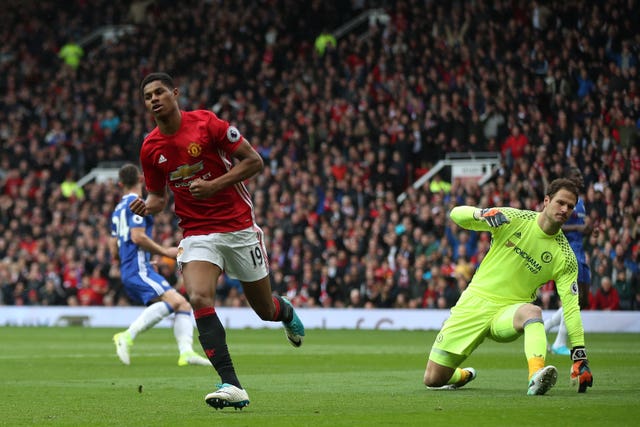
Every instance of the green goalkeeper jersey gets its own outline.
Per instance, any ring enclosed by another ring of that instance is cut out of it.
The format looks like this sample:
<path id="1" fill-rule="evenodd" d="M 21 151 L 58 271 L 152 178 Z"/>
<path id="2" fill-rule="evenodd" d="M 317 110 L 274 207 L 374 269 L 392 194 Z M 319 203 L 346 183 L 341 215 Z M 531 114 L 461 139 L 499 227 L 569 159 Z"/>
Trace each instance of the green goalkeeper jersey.
<path id="1" fill-rule="evenodd" d="M 573 346 L 584 345 L 584 334 L 579 310 L 577 277 L 578 271 L 577 260 L 564 234 L 560 231 L 554 235 L 545 234 L 536 221 L 541 213 L 505 207 L 497 208 L 511 221 L 496 228 L 490 227 L 484 220 L 476 220 L 473 215 L 476 208 L 469 206 L 458 206 L 451 211 L 450 216 L 455 223 L 466 229 L 480 231 L 491 231 L 492 241 L 490 249 L 476 271 L 468 287 L 468 291 L 491 301 L 507 305 L 535 301 L 537 289 L 550 280 L 554 281 L 563 307 L 566 326 Z"/>

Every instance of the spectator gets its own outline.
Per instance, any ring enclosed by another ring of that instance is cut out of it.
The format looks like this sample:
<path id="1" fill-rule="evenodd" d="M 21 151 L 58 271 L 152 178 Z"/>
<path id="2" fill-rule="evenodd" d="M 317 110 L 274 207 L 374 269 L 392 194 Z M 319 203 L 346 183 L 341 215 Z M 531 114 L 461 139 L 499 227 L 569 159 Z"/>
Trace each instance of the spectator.
<path id="1" fill-rule="evenodd" d="M 522 133 L 519 125 L 514 125 L 511 129 L 511 134 L 506 139 L 501 148 L 502 154 L 506 161 L 508 167 L 513 168 L 515 162 L 522 157 L 525 153 L 526 148 L 528 144 L 528 137 Z"/>
<path id="2" fill-rule="evenodd" d="M 633 287 L 633 277 L 631 272 L 625 267 L 623 259 L 616 258 L 613 260 L 611 280 L 613 284 L 613 287 L 617 292 L 619 299 L 619 309 L 624 310 L 631 310 L 634 304 L 635 294 Z"/>
<path id="3" fill-rule="evenodd" d="M 605 8 L 591 0 L 573 5 L 576 16 L 587 17 L 579 22 L 569 18 L 564 4 L 538 3 L 524 10 L 508 4 L 496 15 L 493 3 L 465 3 L 463 7 L 438 10 L 438 2 L 408 2 L 398 14 L 399 1 L 385 3 L 392 19 L 375 23 L 366 34 L 346 33 L 321 56 L 315 52 L 314 39 L 321 28 L 335 29 L 357 13 L 349 1 L 339 8 L 324 3 L 313 6 L 313 22 L 308 21 L 308 3 L 256 4 L 254 11 L 267 17 L 253 22 L 253 13 L 238 18 L 238 27 L 252 32 L 231 31 L 218 43 L 217 32 L 234 12 L 231 4 L 201 2 L 184 16 L 197 18 L 192 31 L 181 34 L 181 42 L 210 48 L 212 54 L 204 59 L 191 49 L 180 50 L 172 63 L 188 108 L 217 108 L 225 120 L 236 121 L 258 147 L 267 167 L 264 174 L 248 183 L 250 192 L 263 194 L 262 208 L 255 211 L 265 228 L 265 237 L 281 247 L 283 266 L 293 263 L 289 240 L 302 234 L 293 226 L 278 243 L 274 238 L 290 222 L 267 209 L 285 199 L 292 216 L 301 208 L 314 238 L 313 248 L 303 248 L 299 261 L 317 278 L 330 253 L 349 242 L 348 253 L 358 260 L 387 258 L 392 246 L 379 237 L 377 229 L 386 229 L 391 213 L 432 235 L 426 269 L 441 264 L 449 247 L 439 248 L 452 197 L 478 204 L 494 196 L 513 206 L 535 209 L 547 181 L 560 170 L 576 165 L 584 171 L 586 190 L 585 202 L 593 224 L 607 233 L 593 242 L 602 251 L 608 240 L 622 240 L 621 220 L 628 215 L 634 225 L 640 216 L 637 130 L 640 105 L 634 67 L 634 41 L 616 17 L 634 16 L 633 3 L 615 0 Z M 0 234 L 6 242 L 0 253 L 14 264 L 22 252 L 10 239 L 31 234 L 37 255 L 25 259 L 27 273 L 39 257 L 51 258 L 58 276 L 66 269 L 66 247 L 80 246 L 77 259 L 88 272 L 96 262 L 109 270 L 109 254 L 94 257 L 102 243 L 103 213 L 114 207 L 118 189 L 108 183 L 86 183 L 84 199 L 62 197 L 60 186 L 71 169 L 79 179 L 102 161 L 136 161 L 140 143 L 152 124 L 146 112 L 127 101 L 137 96 L 136 79 L 159 66 L 158 59 L 142 54 L 153 50 L 150 40 L 170 46 L 176 6 L 118 0 L 91 4 L 95 13 L 75 13 L 83 8 L 24 5 L 19 13 L 10 7 L 0 19 L 8 36 L 0 57 L 0 187 Z M 437 196 L 427 188 L 401 188 L 432 168 L 447 152 L 498 151 L 515 124 L 529 140 L 525 153 L 510 169 L 503 167 L 482 188 L 474 184 Z M 62 40 L 77 40 L 105 24 L 133 24 L 136 32 L 98 46 L 87 46 L 75 72 L 56 57 Z M 347 168 L 341 181 L 329 175 L 322 160 L 340 156 Z M 580 99 L 577 81 L 584 69 L 594 85 Z M 158 234 L 177 228 L 174 217 L 166 213 L 156 228 Z M 328 305 L 346 304 L 351 284 L 336 282 L 342 299 Z M 121 121 L 117 127 L 100 126 L 111 110 Z M 123 304 L 116 279 L 109 277 L 110 294 Z M 409 234 L 404 245 L 421 246 L 422 236 Z M 399 191 L 407 191 L 408 198 L 400 205 L 394 199 Z M 376 241 L 372 253 L 356 242 Z M 491 33 L 496 25 L 505 30 L 497 40 Z M 41 220 L 41 234 L 26 225 Z M 434 21 L 409 19 L 413 16 L 434 16 Z M 484 253 L 468 254 L 475 265 Z M 32 25 L 24 27 L 23 14 L 28 14 Z M 305 304 L 320 305 L 311 294 Z M 346 212 L 358 219 L 348 226 Z M 20 274 L 6 281 L 13 288 Z M 622 242 L 626 254 L 633 243 Z M 104 90 L 96 96 L 96 81 Z M 399 152 L 403 165 L 392 158 Z"/>
<path id="4" fill-rule="evenodd" d="M 577 95 L 580 98 L 584 98 L 590 95 L 595 89 L 595 85 L 593 81 L 590 77 L 586 68 L 584 66 L 579 72 L 578 76 L 576 77 L 576 81 L 578 86 Z"/>
<path id="5" fill-rule="evenodd" d="M 429 185 L 429 189 L 431 193 L 442 193 L 446 194 L 450 193 L 451 189 L 451 184 L 443 179 L 440 174 L 435 174 L 432 179 Z"/>
<path id="6" fill-rule="evenodd" d="M 60 189 L 63 196 L 67 198 L 80 199 L 84 199 L 85 195 L 83 188 L 79 186 L 75 178 L 75 173 L 72 171 L 68 172 L 65 180 L 60 185 Z"/>
<path id="7" fill-rule="evenodd" d="M 333 50 L 337 45 L 337 41 L 334 35 L 326 29 L 323 29 L 321 33 L 316 37 L 314 44 L 317 54 L 322 57 L 325 53 L 327 49 Z"/>
<path id="8" fill-rule="evenodd" d="M 441 309 L 449 309 L 455 305 L 460 295 L 460 291 L 454 278 L 441 276 L 436 281 L 435 289 L 436 293 L 436 308 Z"/>
<path id="9" fill-rule="evenodd" d="M 46 279 L 43 287 L 39 289 L 39 294 L 38 298 L 41 305 L 51 306 L 64 305 L 65 301 L 65 295 L 63 290 L 59 286 L 54 278 L 50 277 Z"/>
<path id="10" fill-rule="evenodd" d="M 591 310 L 619 310 L 619 298 L 617 290 L 612 286 L 612 282 L 610 278 L 606 276 L 602 278 L 600 286 L 593 299 L 591 305 Z"/>
<path id="11" fill-rule="evenodd" d="M 73 40 L 70 40 L 62 46 L 60 50 L 58 55 L 64 62 L 64 63 L 74 71 L 77 70 L 80 65 L 80 61 L 84 54 L 84 50 L 78 43 Z"/>
<path id="12" fill-rule="evenodd" d="M 352 288 L 350 292 L 349 297 L 349 302 L 347 306 L 349 308 L 363 308 L 364 304 L 362 300 L 360 290 L 356 288 Z"/>

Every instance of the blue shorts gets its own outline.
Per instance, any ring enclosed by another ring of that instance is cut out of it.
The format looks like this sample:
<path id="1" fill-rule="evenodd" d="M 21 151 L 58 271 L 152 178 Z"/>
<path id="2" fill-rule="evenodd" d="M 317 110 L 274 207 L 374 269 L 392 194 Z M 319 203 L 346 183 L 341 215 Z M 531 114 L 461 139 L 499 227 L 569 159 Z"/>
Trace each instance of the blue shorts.
<path id="1" fill-rule="evenodd" d="M 147 305 L 152 301 L 162 295 L 167 291 L 173 289 L 166 279 L 160 274 L 153 269 L 150 269 L 145 272 L 127 277 L 128 278 L 122 280 L 126 293 L 133 302 L 140 303 Z"/>

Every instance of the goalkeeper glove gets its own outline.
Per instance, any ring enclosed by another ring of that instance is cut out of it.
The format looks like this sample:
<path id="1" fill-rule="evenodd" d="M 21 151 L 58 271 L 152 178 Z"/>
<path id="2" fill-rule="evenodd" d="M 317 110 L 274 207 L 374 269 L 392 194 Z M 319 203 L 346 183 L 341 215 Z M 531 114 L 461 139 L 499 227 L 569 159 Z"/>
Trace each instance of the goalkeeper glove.
<path id="1" fill-rule="evenodd" d="M 486 221 L 490 227 L 498 227 L 506 223 L 510 222 L 508 218 L 497 208 L 489 208 L 487 209 L 482 209 L 480 212 L 480 220 Z"/>
<path id="2" fill-rule="evenodd" d="M 586 392 L 587 387 L 592 387 L 593 381 L 592 374 L 589 367 L 585 348 L 582 346 L 576 346 L 571 351 L 571 358 L 573 362 L 570 377 L 571 385 L 577 389 L 580 394 Z"/>

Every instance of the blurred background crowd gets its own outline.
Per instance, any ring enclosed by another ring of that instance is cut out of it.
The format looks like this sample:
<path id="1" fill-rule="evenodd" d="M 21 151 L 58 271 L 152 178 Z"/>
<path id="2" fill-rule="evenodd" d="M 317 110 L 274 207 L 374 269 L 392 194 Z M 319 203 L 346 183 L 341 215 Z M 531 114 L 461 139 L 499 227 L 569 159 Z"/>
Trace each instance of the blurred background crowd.
<path id="1" fill-rule="evenodd" d="M 458 204 L 540 209 L 546 184 L 576 165 L 585 176 L 584 200 L 593 232 L 584 239 L 592 273 L 593 309 L 640 309 L 640 98 L 638 73 L 640 5 L 634 0 L 544 2 L 519 0 L 475 1 L 397 0 L 306 1 L 288 0 L 187 1 L 143 0 L 6 1 L 0 21 L 0 305 L 126 305 L 117 267 L 107 249 L 111 213 L 121 196 L 117 183 L 91 181 L 80 187 L 77 182 L 99 164 L 138 163 L 138 147 L 154 123 L 141 102 L 138 85 L 146 72 L 170 72 L 180 89 L 182 109 L 210 109 L 237 126 L 265 159 L 265 171 L 247 184 L 254 197 L 256 222 L 263 227 L 271 263 L 273 290 L 290 298 L 297 306 L 447 308 L 454 304 L 490 246 L 489 234 L 461 230 L 447 218 L 450 208 Z M 487 183 L 457 179 L 445 170 L 418 188 L 410 186 L 448 153 L 500 152 L 501 163 Z M 168 211 L 156 217 L 155 240 L 176 245 L 181 237 L 175 216 Z M 225 277 L 218 285 L 218 305 L 245 306 L 240 284 Z M 335 30 L 372 7 L 383 11 L 345 33 Z M 182 284 L 173 260 L 158 259 L 158 268 L 180 289 Z M 550 310 L 558 305 L 552 282 L 540 288 L 539 303 Z M 118 29 L 90 38 L 94 30 L 110 25 Z"/>

